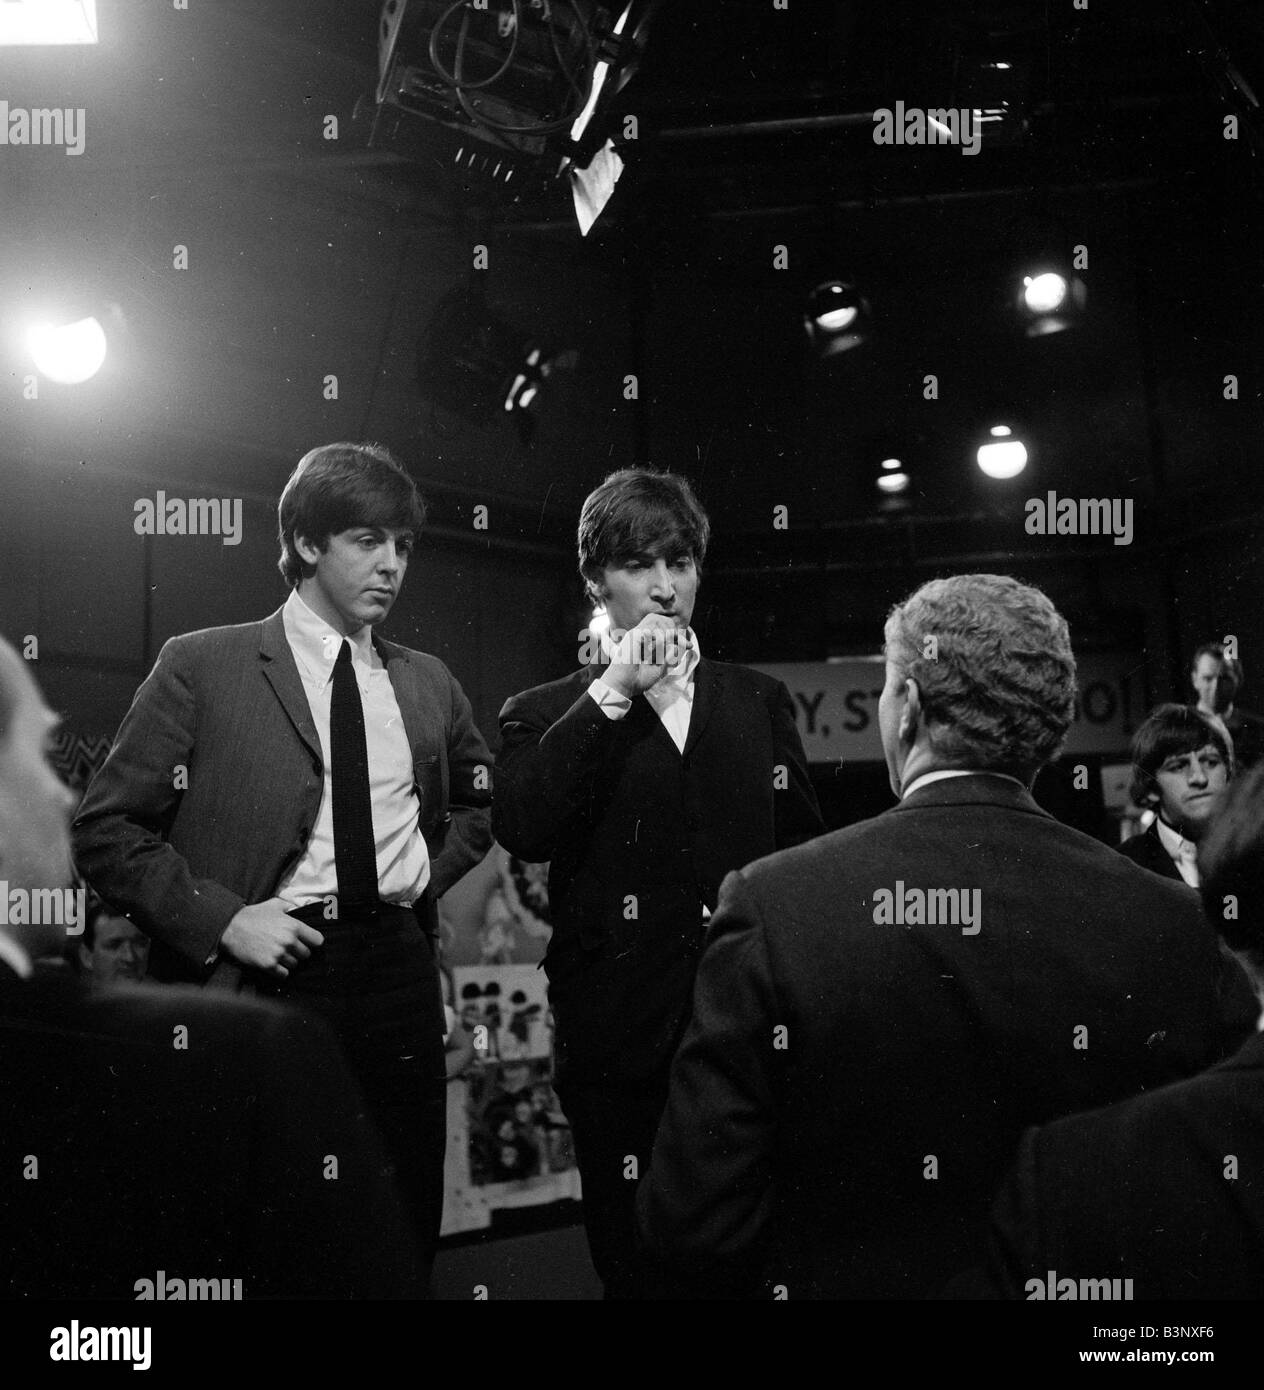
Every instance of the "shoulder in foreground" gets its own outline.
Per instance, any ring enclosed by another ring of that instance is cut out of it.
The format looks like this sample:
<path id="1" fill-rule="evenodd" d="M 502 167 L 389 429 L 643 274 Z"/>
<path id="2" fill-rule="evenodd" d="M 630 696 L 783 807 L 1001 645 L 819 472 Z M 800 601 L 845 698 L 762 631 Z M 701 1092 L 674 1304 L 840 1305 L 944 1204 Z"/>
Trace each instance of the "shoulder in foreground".
<path id="1" fill-rule="evenodd" d="M 1220 1111 L 1241 1119 L 1253 1112 L 1251 1107 L 1243 1112 L 1243 1072 L 1255 1073 L 1257 1083 L 1264 1063 L 1264 1039 L 1257 1035 L 1246 1042 L 1237 1053 L 1190 1077 L 1164 1085 L 1087 1112 L 1056 1118 L 1038 1129 L 1040 1144 L 1049 1153 L 1071 1149 L 1094 1155 L 1109 1147 L 1111 1135 L 1128 1135 L 1137 1151 L 1152 1153 L 1166 1145 L 1183 1116 Z M 1250 1086 L 1246 1094 L 1258 1094 L 1255 1084 Z"/>
<path id="2" fill-rule="evenodd" d="M 234 1035 L 302 1017 L 296 1011 L 264 999 L 186 984 L 143 984 L 120 986 L 106 993 L 92 996 L 86 1005 L 87 1011 L 107 1030 L 124 1035 L 142 1035 L 149 1027 L 175 1025 L 213 1027 Z M 163 1036 L 164 1045 L 170 1046 L 170 1029 Z"/>

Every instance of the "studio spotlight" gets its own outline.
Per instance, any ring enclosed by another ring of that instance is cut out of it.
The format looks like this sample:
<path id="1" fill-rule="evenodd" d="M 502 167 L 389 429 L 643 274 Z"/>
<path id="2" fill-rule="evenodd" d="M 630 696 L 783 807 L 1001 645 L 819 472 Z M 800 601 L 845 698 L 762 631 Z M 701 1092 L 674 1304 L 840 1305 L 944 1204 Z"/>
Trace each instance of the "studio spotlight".
<path id="1" fill-rule="evenodd" d="M 611 5 L 589 0 L 500 0 L 493 5 L 462 0 L 384 0 L 379 27 L 379 81 L 376 94 L 377 109 L 370 144 L 450 166 L 464 178 L 517 195 L 533 177 L 539 186 L 567 172 L 579 178 L 600 155 L 600 181 L 614 181 L 621 167 L 609 138 L 613 100 L 639 68 L 651 21 L 663 0 L 627 0 Z M 590 210 L 596 195 L 588 188 Z"/>
<path id="2" fill-rule="evenodd" d="M 98 25 L 96 0 L 0 0 L 0 46 L 94 44 L 98 42 Z"/>
<path id="3" fill-rule="evenodd" d="M 1050 313 L 1059 309 L 1067 298 L 1069 287 L 1065 278 L 1059 274 L 1052 272 L 1046 272 L 1033 277 L 1025 277 L 1023 295 L 1026 306 L 1031 312 L 1038 314 Z"/>
<path id="4" fill-rule="evenodd" d="M 86 317 L 72 321 L 36 323 L 27 330 L 27 348 L 30 356 L 41 375 L 53 382 L 68 385 L 80 384 L 95 376 L 105 362 L 108 346 L 105 330 L 97 317 Z"/>
<path id="5" fill-rule="evenodd" d="M 854 348 L 865 340 L 869 325 L 868 305 L 852 281 L 831 280 L 816 287 L 809 296 L 804 321 L 806 332 L 818 357 L 827 358 Z"/>
<path id="6" fill-rule="evenodd" d="M 898 495 L 906 491 L 910 484 L 910 477 L 905 471 L 887 471 L 879 474 L 876 480 L 876 484 L 880 491 L 888 495 Z"/>
<path id="7" fill-rule="evenodd" d="M 1009 426 L 997 425 L 989 430 L 991 440 L 980 445 L 976 455 L 978 466 L 985 475 L 993 479 L 1004 480 L 1015 477 L 1025 469 L 1028 459 L 1027 449 L 1021 440 L 1014 437 Z"/>
<path id="8" fill-rule="evenodd" d="M 1059 332 L 1071 327 L 1082 311 L 1086 302 L 1086 292 L 1082 281 L 1075 277 L 1069 277 L 1057 271 L 1045 270 L 1023 277 L 1017 298 L 1019 311 L 1027 337 L 1037 337 Z"/>

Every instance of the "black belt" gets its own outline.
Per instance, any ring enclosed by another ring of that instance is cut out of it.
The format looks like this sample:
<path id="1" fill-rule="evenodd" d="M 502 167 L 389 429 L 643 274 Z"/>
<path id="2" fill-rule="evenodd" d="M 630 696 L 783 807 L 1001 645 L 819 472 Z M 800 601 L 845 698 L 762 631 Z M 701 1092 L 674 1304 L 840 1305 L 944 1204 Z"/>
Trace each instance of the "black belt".
<path id="1" fill-rule="evenodd" d="M 300 907 L 287 910 L 289 915 L 319 930 L 328 930 L 331 926 L 353 924 L 362 929 L 374 929 L 385 932 L 394 930 L 399 924 L 399 916 L 405 916 L 412 922 L 418 921 L 413 907 L 379 901 L 369 904 L 346 905 L 339 903 L 337 907 L 337 917 L 326 917 L 326 904 L 323 899 Z"/>

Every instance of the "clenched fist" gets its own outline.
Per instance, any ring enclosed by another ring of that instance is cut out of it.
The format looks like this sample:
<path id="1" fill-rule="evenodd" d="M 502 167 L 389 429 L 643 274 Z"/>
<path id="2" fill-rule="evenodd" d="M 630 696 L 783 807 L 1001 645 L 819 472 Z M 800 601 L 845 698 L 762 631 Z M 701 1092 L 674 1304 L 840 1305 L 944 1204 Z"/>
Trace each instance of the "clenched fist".
<path id="1" fill-rule="evenodd" d="M 266 972 L 278 978 L 287 978 L 290 968 L 310 957 L 312 949 L 323 944 L 324 937 L 318 930 L 289 915 L 282 899 L 275 898 L 262 903 L 242 908 L 230 921 L 221 938 L 221 947 L 240 963 Z"/>

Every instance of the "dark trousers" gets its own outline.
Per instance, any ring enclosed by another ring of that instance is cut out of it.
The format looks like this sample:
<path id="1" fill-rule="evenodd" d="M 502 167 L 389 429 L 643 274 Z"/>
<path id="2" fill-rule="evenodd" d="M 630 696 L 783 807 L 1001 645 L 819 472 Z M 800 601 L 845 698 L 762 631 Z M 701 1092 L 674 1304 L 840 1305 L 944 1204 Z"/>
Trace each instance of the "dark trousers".
<path id="1" fill-rule="evenodd" d="M 649 1077 L 638 1081 L 612 1077 L 571 1080 L 563 1072 L 555 1087 L 571 1128 L 582 1185 L 583 1216 L 591 1257 L 608 1299 L 650 1299 L 662 1294 L 660 1275 L 640 1248 L 635 1215 L 636 1189 L 649 1167 L 655 1135 L 667 1101 L 669 1065 L 665 1065 Z"/>
<path id="2" fill-rule="evenodd" d="M 313 1010 L 331 1026 L 359 1083 L 392 1163 L 390 1174 L 414 1220 L 423 1281 L 428 1283 L 442 1215 L 446 1122 L 446 1087 L 443 1048 L 444 1017 L 434 942 L 410 908 L 384 907 L 376 917 L 348 914 L 326 921 L 320 903 L 290 913 L 323 932 L 324 944 L 272 988 L 276 998 Z"/>

